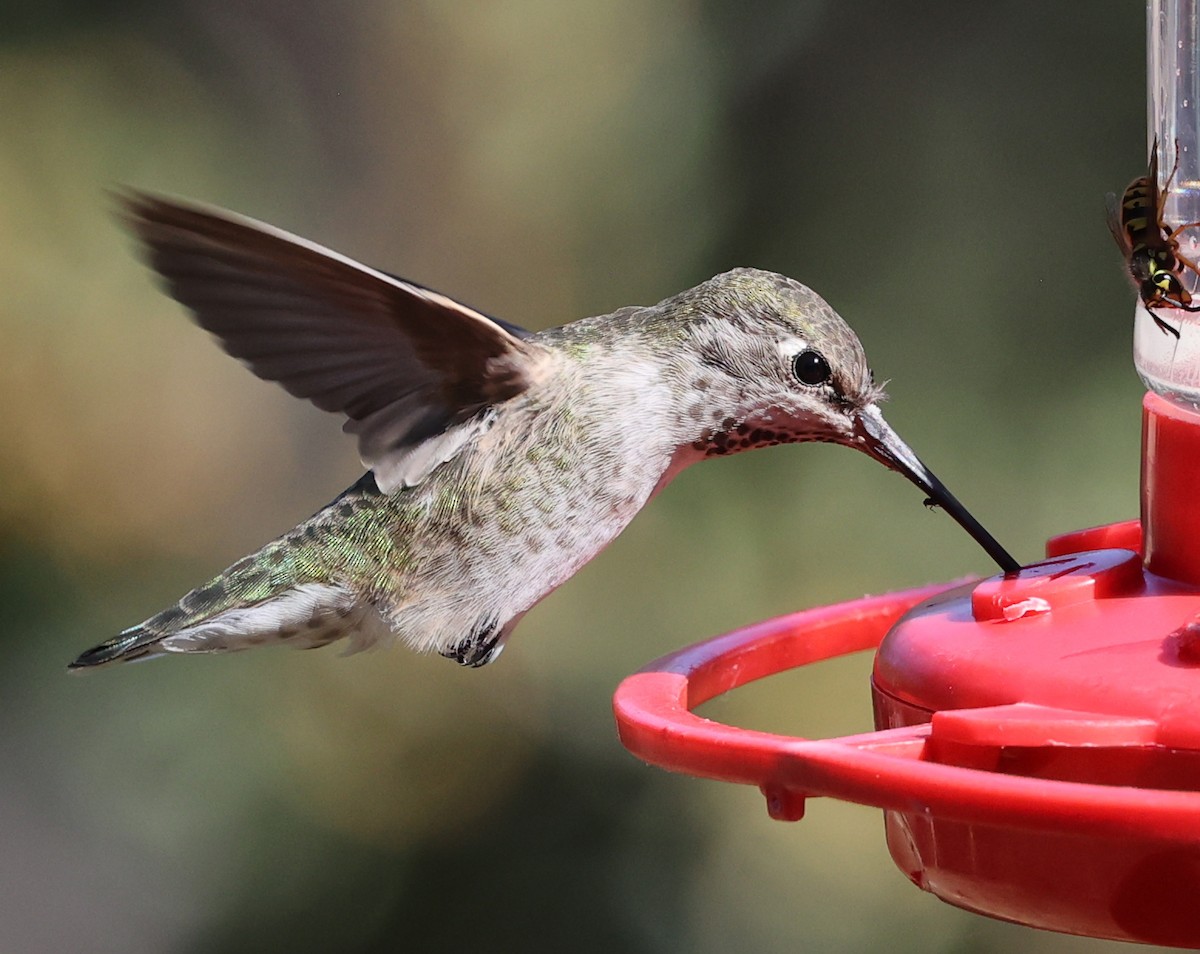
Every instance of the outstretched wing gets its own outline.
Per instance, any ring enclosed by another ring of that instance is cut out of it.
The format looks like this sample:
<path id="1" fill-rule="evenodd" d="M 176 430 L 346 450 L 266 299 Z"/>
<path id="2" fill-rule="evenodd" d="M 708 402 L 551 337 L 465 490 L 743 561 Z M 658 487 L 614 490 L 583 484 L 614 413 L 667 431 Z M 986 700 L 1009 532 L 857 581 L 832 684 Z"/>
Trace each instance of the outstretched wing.
<path id="1" fill-rule="evenodd" d="M 150 265 L 162 276 L 171 295 L 190 310 L 198 324 L 216 336 L 226 351 L 258 374 L 324 410 L 345 414 L 345 429 L 357 435 L 360 454 L 384 492 L 417 483 L 491 422 L 488 409 L 523 392 L 537 379 L 550 360 L 550 352 L 514 326 L 504 324 L 436 292 L 370 268 L 323 247 L 267 225 L 231 213 L 136 193 L 121 198 L 125 219 L 145 244 Z"/>

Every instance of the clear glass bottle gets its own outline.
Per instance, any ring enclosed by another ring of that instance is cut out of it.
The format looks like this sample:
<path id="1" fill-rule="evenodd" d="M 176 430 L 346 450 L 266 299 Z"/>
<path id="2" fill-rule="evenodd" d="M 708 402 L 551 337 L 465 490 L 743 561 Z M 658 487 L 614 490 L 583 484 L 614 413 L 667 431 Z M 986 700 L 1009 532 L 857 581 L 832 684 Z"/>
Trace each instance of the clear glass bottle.
<path id="1" fill-rule="evenodd" d="M 1163 219 L 1169 231 L 1200 220 L 1200 0 L 1149 0 L 1147 8 L 1148 151 L 1156 140 L 1158 144 L 1158 190 L 1163 199 Z M 1148 388 L 1173 400 L 1200 408 L 1200 313 L 1169 307 L 1154 307 L 1159 319 L 1180 332 L 1178 338 L 1162 329 L 1139 301 L 1135 314 L 1134 351 L 1135 367 Z M 1182 262 L 1184 258 L 1200 266 L 1200 226 L 1185 228 L 1176 236 L 1182 283 L 1200 308 L 1200 276 Z"/>

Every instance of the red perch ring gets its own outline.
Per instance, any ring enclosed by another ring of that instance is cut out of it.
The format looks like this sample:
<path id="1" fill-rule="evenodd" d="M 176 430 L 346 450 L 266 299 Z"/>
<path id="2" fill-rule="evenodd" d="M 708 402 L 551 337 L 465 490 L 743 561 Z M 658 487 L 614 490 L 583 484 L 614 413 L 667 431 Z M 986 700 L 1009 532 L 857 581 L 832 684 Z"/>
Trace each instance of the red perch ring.
<path id="1" fill-rule="evenodd" d="M 759 786 L 775 819 L 799 820 L 807 797 L 828 796 L 883 809 L 891 857 L 914 883 L 955 905 L 1003 919 L 1074 934 L 1180 946 L 1200 946 L 1200 697 L 1196 630 L 1200 631 L 1200 589 L 1143 570 L 1138 521 L 1058 537 L 1048 545 L 1051 558 L 1011 576 L 966 585 L 925 587 L 787 615 L 670 654 L 623 681 L 613 700 L 620 739 L 635 756 L 669 770 Z M 777 672 L 879 646 L 871 685 L 877 732 L 816 741 L 736 728 L 696 716 L 691 710 L 718 695 Z"/>

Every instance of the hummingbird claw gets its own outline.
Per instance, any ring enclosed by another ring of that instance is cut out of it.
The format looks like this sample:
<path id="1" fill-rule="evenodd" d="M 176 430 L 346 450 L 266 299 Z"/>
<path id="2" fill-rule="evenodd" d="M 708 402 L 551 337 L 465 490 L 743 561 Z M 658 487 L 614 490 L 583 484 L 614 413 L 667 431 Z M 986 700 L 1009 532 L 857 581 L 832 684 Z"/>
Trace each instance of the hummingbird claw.
<path id="1" fill-rule="evenodd" d="M 486 665 L 495 660 L 503 649 L 505 633 L 499 621 L 494 617 L 487 617 L 480 621 L 468 637 L 440 652 L 441 655 L 469 668 L 478 668 Z"/>

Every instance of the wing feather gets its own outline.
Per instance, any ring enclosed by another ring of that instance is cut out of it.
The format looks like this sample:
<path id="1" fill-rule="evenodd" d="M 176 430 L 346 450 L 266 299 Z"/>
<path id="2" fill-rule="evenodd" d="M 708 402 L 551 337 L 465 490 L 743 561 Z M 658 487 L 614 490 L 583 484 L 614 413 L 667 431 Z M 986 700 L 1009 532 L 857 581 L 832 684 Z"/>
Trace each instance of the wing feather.
<path id="1" fill-rule="evenodd" d="M 418 482 L 493 418 L 486 410 L 525 391 L 539 376 L 551 353 L 520 328 L 491 318 L 440 293 L 368 267 L 321 246 L 265 224 L 223 211 L 137 193 L 122 197 L 124 217 L 144 244 L 149 262 L 164 280 L 170 294 L 189 309 L 198 324 L 217 337 L 224 349 L 258 374 L 322 409 L 346 415 L 345 429 L 358 435 L 360 454 L 385 492 Z M 433 440 L 437 445 L 418 452 L 420 444 Z"/>

